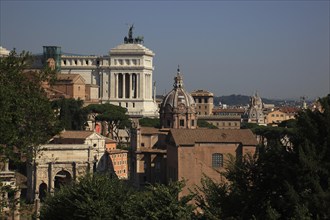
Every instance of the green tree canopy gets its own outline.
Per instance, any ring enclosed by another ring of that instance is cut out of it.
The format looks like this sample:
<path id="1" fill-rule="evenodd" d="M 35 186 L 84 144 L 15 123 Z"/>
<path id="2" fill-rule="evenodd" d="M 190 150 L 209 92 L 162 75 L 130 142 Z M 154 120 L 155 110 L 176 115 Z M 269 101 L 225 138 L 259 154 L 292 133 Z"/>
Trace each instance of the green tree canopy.
<path id="1" fill-rule="evenodd" d="M 59 124 L 52 109 L 49 101 L 46 96 L 41 84 L 44 80 L 48 80 L 55 74 L 48 69 L 41 71 L 25 71 L 30 67 L 31 59 L 30 55 L 24 51 L 19 55 L 13 50 L 8 57 L 2 57 L 0 60 L 0 107 L 1 111 L 0 118 L 0 155 L 6 155 L 3 157 L 14 161 L 19 159 L 21 155 L 31 157 L 31 149 L 35 149 L 41 144 L 46 142 L 59 131 Z"/>
<path id="2" fill-rule="evenodd" d="M 114 219 L 164 219 L 168 220 L 175 219 L 190 219 L 193 213 L 192 206 L 187 204 L 191 197 L 184 197 L 178 201 L 178 193 L 181 191 L 182 183 L 172 183 L 168 186 L 162 185 L 157 185 L 148 187 L 144 190 L 138 191 L 134 190 L 124 182 L 117 179 L 112 179 L 104 175 L 87 175 L 78 182 L 63 187 L 52 196 L 47 197 L 41 209 L 41 219 L 45 219 L 50 220 L 54 219 L 58 220 L 65 219 L 101 219 L 99 220 Z"/>
<path id="3" fill-rule="evenodd" d="M 144 127 L 149 127 L 160 128 L 160 122 L 159 118 L 142 118 L 139 120 L 139 124 Z"/>
<path id="4" fill-rule="evenodd" d="M 179 194 L 184 186 L 184 182 L 172 182 L 167 185 L 159 184 L 152 186 L 151 185 L 146 188 L 146 190 L 140 192 L 132 196 L 130 205 L 128 206 L 129 208 L 125 215 L 125 219 L 132 219 L 137 220 L 141 219 L 150 220 L 171 220 L 184 219 L 188 220 L 194 218 L 194 206 L 188 203 L 193 199 L 194 195 L 190 194 L 179 198 Z"/>
<path id="5" fill-rule="evenodd" d="M 61 123 L 61 126 L 67 130 L 84 130 L 86 122 L 87 122 L 87 114 L 85 110 L 83 108 L 83 104 L 84 104 L 83 100 L 76 100 L 72 98 L 68 99 L 62 98 L 61 99 L 53 101 L 52 102 L 52 107 L 56 112 Z"/>
<path id="6" fill-rule="evenodd" d="M 298 114 L 296 122 L 291 124 L 296 125 L 292 130 L 273 130 L 263 131 L 268 138 L 274 137 L 274 140 L 286 133 L 290 137 L 291 145 L 284 145 L 279 141 L 273 141 L 259 147 L 257 155 L 253 156 L 247 156 L 240 160 L 231 161 L 224 175 L 228 179 L 229 183 L 216 183 L 208 178 L 204 179 L 199 191 L 204 192 L 205 196 L 198 198 L 199 206 L 204 212 L 201 218 L 208 219 L 225 219 L 229 218 L 240 219 L 330 219 L 330 148 L 329 144 L 330 138 L 330 94 L 326 97 L 319 100 L 323 108 L 321 111 L 313 111 L 309 110 L 303 111 Z M 275 134 L 267 134 L 272 131 Z"/>
<path id="7" fill-rule="evenodd" d="M 218 129 L 218 127 L 212 124 L 211 124 L 205 120 L 198 120 L 197 123 L 198 127 L 207 128 L 214 129 Z"/>
<path id="8" fill-rule="evenodd" d="M 119 142 L 119 146 L 121 143 L 121 141 L 119 137 L 119 129 L 125 129 L 129 134 L 129 130 L 131 126 L 131 122 L 127 114 L 126 113 L 126 109 L 122 107 L 107 103 L 105 104 L 93 104 L 89 105 L 83 109 L 88 113 L 86 114 L 91 114 L 95 120 L 95 121 L 99 121 L 105 123 L 106 123 L 108 129 L 106 135 L 110 135 L 112 138 L 116 138 Z"/>
<path id="9" fill-rule="evenodd" d="M 55 196 L 48 196 L 43 204 L 41 211 L 41 219 L 49 220 L 84 219 L 122 219 L 126 208 L 123 204 L 126 203 L 133 192 L 130 187 L 116 179 L 111 179 L 104 175 L 96 175 L 93 176 L 89 175 L 70 185 L 62 187 L 59 191 L 55 192 Z"/>

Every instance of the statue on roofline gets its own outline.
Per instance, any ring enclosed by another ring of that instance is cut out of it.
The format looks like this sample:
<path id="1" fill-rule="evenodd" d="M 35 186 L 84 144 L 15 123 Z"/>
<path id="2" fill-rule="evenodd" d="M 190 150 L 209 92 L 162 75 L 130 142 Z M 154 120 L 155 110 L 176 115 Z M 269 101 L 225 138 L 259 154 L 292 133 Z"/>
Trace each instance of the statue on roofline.
<path id="1" fill-rule="evenodd" d="M 133 34 L 134 24 L 133 24 L 129 26 L 128 34 L 129 35 L 124 37 L 124 42 L 125 44 L 134 43 L 140 44 L 144 42 L 144 40 L 143 36 L 139 36 L 135 38 L 133 38 Z"/>

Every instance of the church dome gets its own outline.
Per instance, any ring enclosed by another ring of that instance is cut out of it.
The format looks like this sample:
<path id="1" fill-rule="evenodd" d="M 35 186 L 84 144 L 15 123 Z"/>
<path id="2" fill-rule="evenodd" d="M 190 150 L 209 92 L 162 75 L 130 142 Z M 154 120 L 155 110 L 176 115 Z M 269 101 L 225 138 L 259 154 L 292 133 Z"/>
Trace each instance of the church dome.
<path id="1" fill-rule="evenodd" d="M 178 72 L 176 77 L 174 78 L 175 82 L 173 85 L 174 88 L 165 96 L 162 102 L 161 106 L 161 110 L 164 110 L 166 107 L 177 108 L 181 106 L 184 106 L 185 108 L 190 107 L 195 107 L 195 102 L 193 98 L 189 93 L 184 90 L 182 74 L 181 76 L 180 71 L 178 68 Z"/>
<path id="2" fill-rule="evenodd" d="M 178 70 L 177 75 L 174 79 L 175 81 L 173 85 L 174 88 L 165 96 L 161 104 L 160 109 L 160 120 L 162 128 L 182 128 L 195 129 L 197 126 L 197 119 L 195 102 L 193 98 L 189 93 L 185 91 L 183 84 L 183 79 L 179 69 Z"/>

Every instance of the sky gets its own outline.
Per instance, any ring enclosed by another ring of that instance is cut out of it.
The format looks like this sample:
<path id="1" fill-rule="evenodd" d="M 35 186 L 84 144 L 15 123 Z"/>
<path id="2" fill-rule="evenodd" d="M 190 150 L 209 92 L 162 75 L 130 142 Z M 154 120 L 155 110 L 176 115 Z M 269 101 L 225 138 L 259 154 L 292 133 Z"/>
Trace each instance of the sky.
<path id="1" fill-rule="evenodd" d="M 10 50 L 14 48 L 18 51 L 26 50 L 35 53 L 42 53 L 42 46 L 51 45 L 60 46 L 65 53 L 105 55 L 113 48 L 122 43 L 128 31 L 128 24 L 134 24 L 134 36 L 144 36 L 144 45 L 155 53 L 153 78 L 157 86 L 157 95 L 171 91 L 178 64 L 184 79 L 184 84 L 187 91 L 202 89 L 212 92 L 217 96 L 234 94 L 251 95 L 256 91 L 263 97 L 280 99 L 306 97 L 312 99 L 330 94 L 329 47 L 330 6 L 329 0 L 319 1 L 298 0 L 292 1 L 219 1 L 137 1 L 34 1 L 0 0 L 0 45 Z"/>

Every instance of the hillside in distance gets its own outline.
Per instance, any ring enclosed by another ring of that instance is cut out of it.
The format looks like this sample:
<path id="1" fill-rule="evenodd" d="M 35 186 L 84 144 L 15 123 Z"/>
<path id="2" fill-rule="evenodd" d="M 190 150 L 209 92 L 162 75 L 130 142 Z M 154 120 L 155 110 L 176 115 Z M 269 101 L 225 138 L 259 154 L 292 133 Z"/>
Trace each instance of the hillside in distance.
<path id="1" fill-rule="evenodd" d="M 224 96 L 214 97 L 214 105 L 218 106 L 221 101 L 221 104 L 225 104 L 231 106 L 239 105 L 241 106 L 248 105 L 250 100 L 250 97 L 251 96 L 231 94 L 233 95 Z M 288 104 L 288 102 L 292 102 L 294 101 L 284 100 L 278 100 L 272 99 L 262 98 L 263 103 L 268 104 L 273 104 L 276 106 L 280 106 L 286 104 Z"/>

